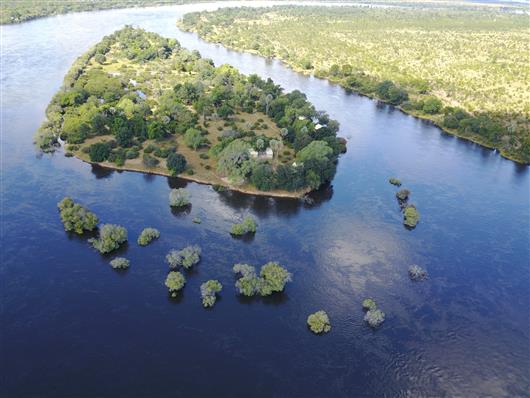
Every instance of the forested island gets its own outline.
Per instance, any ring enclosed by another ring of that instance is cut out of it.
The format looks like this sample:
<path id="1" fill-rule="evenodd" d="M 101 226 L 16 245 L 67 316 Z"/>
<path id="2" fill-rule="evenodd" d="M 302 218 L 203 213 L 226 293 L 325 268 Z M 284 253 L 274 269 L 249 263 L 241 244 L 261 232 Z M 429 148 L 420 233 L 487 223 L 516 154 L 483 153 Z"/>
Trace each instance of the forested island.
<path id="1" fill-rule="evenodd" d="M 198 52 L 185 49 L 175 40 L 128 26 L 105 38 L 76 61 L 66 76 L 62 88 L 53 98 L 46 111 L 47 119 L 36 134 L 35 142 L 43 151 L 52 151 L 64 140 L 67 155 L 106 167 L 181 177 L 204 183 L 213 184 L 256 194 L 298 197 L 332 179 L 339 154 L 345 150 L 345 141 L 337 137 L 339 125 L 324 112 L 315 110 L 300 91 L 286 93 L 270 79 L 266 81 L 255 75 L 245 76 L 229 65 L 214 66 L 211 60 L 202 58 Z"/>
<path id="2" fill-rule="evenodd" d="M 280 59 L 297 71 L 335 82 L 347 89 L 391 104 L 410 114 L 433 122 L 447 132 L 497 150 L 505 157 L 523 163 L 530 163 L 529 81 L 528 16 L 521 10 L 516 13 L 514 8 L 453 3 L 432 5 L 427 3 L 412 5 L 403 3 L 403 7 L 378 8 L 348 7 L 279 6 L 266 8 L 226 8 L 215 11 L 186 14 L 178 24 L 184 30 L 197 32 L 204 39 L 231 48 Z"/>

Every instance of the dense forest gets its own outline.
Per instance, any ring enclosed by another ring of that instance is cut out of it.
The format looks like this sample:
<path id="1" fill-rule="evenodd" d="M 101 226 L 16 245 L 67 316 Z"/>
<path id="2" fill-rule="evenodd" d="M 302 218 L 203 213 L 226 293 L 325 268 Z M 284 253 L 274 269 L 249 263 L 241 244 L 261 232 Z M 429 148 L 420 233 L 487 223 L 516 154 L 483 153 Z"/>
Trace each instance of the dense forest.
<path id="1" fill-rule="evenodd" d="M 261 191 L 295 192 L 297 196 L 318 187 L 333 177 L 338 156 L 345 148 L 344 141 L 336 136 L 340 126 L 324 112 L 317 111 L 300 91 L 286 93 L 270 79 L 266 81 L 255 75 L 245 76 L 229 65 L 214 66 L 211 60 L 202 58 L 198 52 L 186 50 L 175 40 L 130 27 L 126 27 L 104 39 L 76 61 L 65 78 L 63 87 L 53 98 L 47 109 L 47 119 L 37 133 L 35 142 L 43 151 L 52 151 L 62 140 L 66 142 L 66 154 L 109 167 L 188 177 L 202 182 Z"/>
<path id="2" fill-rule="evenodd" d="M 388 102 L 415 116 L 431 120 L 448 132 L 499 150 L 503 155 L 519 162 L 530 163 L 529 91 L 529 43 L 528 17 L 498 8 L 464 7 L 457 8 L 411 7 L 389 8 L 277 6 L 263 9 L 241 8 L 228 8 L 215 11 L 187 14 L 179 24 L 185 30 L 197 32 L 207 40 L 221 43 L 228 47 L 281 59 L 296 70 L 339 83 L 346 89 Z"/>

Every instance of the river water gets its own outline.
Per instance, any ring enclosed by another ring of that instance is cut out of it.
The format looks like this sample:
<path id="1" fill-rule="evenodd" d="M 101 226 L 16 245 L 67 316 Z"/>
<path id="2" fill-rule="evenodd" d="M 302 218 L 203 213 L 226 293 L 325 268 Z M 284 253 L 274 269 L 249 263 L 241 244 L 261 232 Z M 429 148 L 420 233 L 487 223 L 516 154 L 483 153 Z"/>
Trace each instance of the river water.
<path id="1" fill-rule="evenodd" d="M 529 390 L 529 170 L 478 146 L 447 135 L 432 125 L 318 79 L 298 75 L 278 62 L 231 51 L 178 30 L 174 21 L 186 11 L 216 8 L 214 4 L 69 14 L 2 28 L 1 125 L 2 172 L 1 351 L 1 396 L 83 397 L 258 396 L 338 397 L 367 396 L 524 396 Z M 43 120 L 45 108 L 72 62 L 92 45 L 124 24 L 133 24 L 177 39 L 187 48 L 196 49 L 219 64 L 228 62 L 245 72 L 272 78 L 287 90 L 299 89 L 307 94 L 310 101 L 341 122 L 341 135 L 348 138 L 348 152 L 341 157 L 334 183 L 314 195 L 315 205 L 230 193 L 215 193 L 211 187 L 163 177 L 98 169 L 58 153 L 40 156 L 32 148 L 32 135 Z M 64 233 L 55 204 L 66 194 L 85 204 L 104 221 L 127 226 L 131 243 L 120 252 L 131 260 L 130 270 L 116 273 L 85 239 Z M 231 266 L 243 261 L 257 266 L 277 260 L 294 274 L 284 294 L 261 300 L 244 300 L 236 296 Z M 168 269 L 163 259 L 168 250 L 194 243 L 203 247 L 202 261 L 187 277 L 187 285 L 178 300 L 169 299 L 163 283 Z M 389 176 L 402 178 L 421 214 L 421 222 L 413 232 L 404 228 Z M 383 326 L 374 332 L 364 324 L 361 302 L 366 297 L 374 297 L 387 316 Z M 228 233 L 231 224 L 249 213 L 259 220 L 258 232 L 252 240 L 233 240 Z M 193 195 L 190 213 L 172 213 L 166 200 L 171 187 L 186 186 Z M 213 310 L 201 308 L 199 284 L 213 277 L 225 286 Z M 322 308 L 329 313 L 333 330 L 325 336 L 314 336 L 305 325 L 307 315 Z M 134 243 L 139 232 L 148 225 L 160 229 L 162 238 L 144 249 Z M 406 272 L 411 263 L 427 268 L 429 279 L 413 284 Z M 203 220 L 199 226 L 190 221 L 197 215 Z"/>

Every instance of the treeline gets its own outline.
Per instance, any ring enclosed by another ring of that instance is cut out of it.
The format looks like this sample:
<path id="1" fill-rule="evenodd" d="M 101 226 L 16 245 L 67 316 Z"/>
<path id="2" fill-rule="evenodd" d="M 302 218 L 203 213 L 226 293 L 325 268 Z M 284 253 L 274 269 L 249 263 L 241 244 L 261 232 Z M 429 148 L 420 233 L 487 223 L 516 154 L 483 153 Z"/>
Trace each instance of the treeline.
<path id="1" fill-rule="evenodd" d="M 304 94 L 298 91 L 286 93 L 270 79 L 264 80 L 256 75 L 245 76 L 226 64 L 216 68 L 211 60 L 201 58 L 199 52 L 182 49 L 177 41 L 130 27 L 126 27 L 104 39 L 87 53 L 79 58 L 65 78 L 63 88 L 55 95 L 47 109 L 47 118 L 37 134 L 36 143 L 44 151 L 53 150 L 59 143 L 59 138 L 67 143 L 67 150 L 84 152 L 94 162 L 112 162 L 121 167 L 129 159 L 141 158 L 145 168 L 165 167 L 175 175 L 194 172 L 184 155 L 180 153 L 175 137 L 180 137 L 187 150 L 200 151 L 200 159 L 216 159 L 216 172 L 238 184 L 250 184 L 263 191 L 279 189 L 293 191 L 315 189 L 332 178 L 335 172 L 338 155 L 345 150 L 345 142 L 337 137 L 339 125 L 324 112 L 317 111 Z M 251 125 L 241 125 L 238 115 L 262 113 L 274 122 L 277 133 L 275 137 L 259 132 L 270 127 L 261 119 Z M 137 66 L 123 69 L 121 73 L 110 73 L 101 66 L 124 61 Z M 224 126 L 213 134 L 209 125 L 217 120 L 224 120 Z M 83 145 L 86 140 L 104 137 L 89 145 Z"/>
<path id="2" fill-rule="evenodd" d="M 521 56 L 526 50 L 516 51 L 528 38 L 526 19 L 522 16 L 482 9 L 473 10 L 409 9 L 364 9 L 356 7 L 313 7 L 277 6 L 263 9 L 243 8 L 226 8 L 215 11 L 186 14 L 179 25 L 184 29 L 198 32 L 203 38 L 235 49 L 251 51 L 267 57 L 277 57 L 296 69 L 337 83 L 347 89 L 397 106 L 406 112 L 431 121 L 449 132 L 498 150 L 505 156 L 520 162 L 530 163 L 530 124 L 528 118 L 529 109 L 520 88 L 527 73 L 527 61 Z"/>

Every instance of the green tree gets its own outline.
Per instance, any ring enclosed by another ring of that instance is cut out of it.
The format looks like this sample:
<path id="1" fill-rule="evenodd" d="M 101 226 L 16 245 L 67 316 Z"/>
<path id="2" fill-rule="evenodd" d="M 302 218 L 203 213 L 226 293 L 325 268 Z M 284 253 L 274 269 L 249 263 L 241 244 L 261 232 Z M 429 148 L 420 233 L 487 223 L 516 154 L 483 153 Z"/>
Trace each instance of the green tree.
<path id="1" fill-rule="evenodd" d="M 110 146 L 106 143 L 94 143 L 96 144 L 92 144 L 89 148 L 89 156 L 91 161 L 94 162 L 102 162 L 108 159 L 108 158 L 110 154 L 111 150 Z"/>
<path id="2" fill-rule="evenodd" d="M 96 215 L 79 204 L 75 203 L 70 197 L 66 197 L 57 204 L 60 211 L 60 217 L 66 231 L 73 231 L 78 234 L 82 234 L 86 231 L 92 231 L 97 225 L 99 221 Z"/>
<path id="3" fill-rule="evenodd" d="M 178 292 L 183 288 L 186 282 L 184 275 L 178 271 L 171 271 L 167 276 L 165 281 L 165 285 L 168 289 L 171 297 L 176 297 Z"/>
<path id="4" fill-rule="evenodd" d="M 184 136 L 184 141 L 188 147 L 189 147 L 195 150 L 203 144 L 204 140 L 201 131 L 198 130 L 194 128 L 189 128 L 186 132 Z"/>
<path id="5" fill-rule="evenodd" d="M 177 175 L 183 172 L 186 168 L 187 162 L 185 157 L 181 154 L 174 152 L 169 154 L 166 160 L 166 164 L 168 169 L 172 172 L 173 175 Z"/>
<path id="6" fill-rule="evenodd" d="M 102 254 L 111 252 L 119 248 L 121 244 L 127 241 L 127 230 L 123 227 L 118 225 L 110 224 L 103 224 L 99 231 L 99 237 L 96 239 L 94 238 L 90 240 L 94 248 L 98 250 Z"/>
<path id="7" fill-rule="evenodd" d="M 177 188 L 179 189 L 172 189 L 169 194 L 169 203 L 171 207 L 182 207 L 186 206 L 190 204 L 190 199 L 191 195 L 186 189 L 182 188 Z"/>
<path id="8" fill-rule="evenodd" d="M 216 294 L 222 290 L 222 285 L 219 281 L 215 280 L 209 280 L 202 284 L 200 288 L 202 301 L 204 307 L 211 307 L 215 304 L 216 300 Z"/>
<path id="9" fill-rule="evenodd" d="M 141 233 L 138 238 L 137 243 L 142 246 L 145 246 L 155 239 L 157 239 L 160 237 L 160 233 L 157 229 L 148 227 L 148 228 L 143 229 Z"/>
<path id="10" fill-rule="evenodd" d="M 307 323 L 311 331 L 316 334 L 326 333 L 331 330 L 331 326 L 329 318 L 326 312 L 321 310 L 309 315 L 307 319 Z"/>

